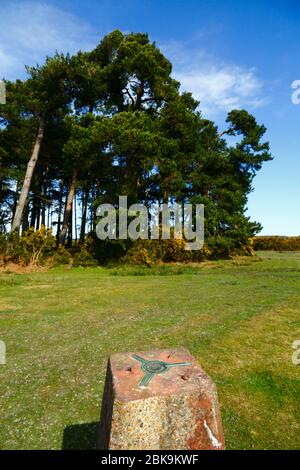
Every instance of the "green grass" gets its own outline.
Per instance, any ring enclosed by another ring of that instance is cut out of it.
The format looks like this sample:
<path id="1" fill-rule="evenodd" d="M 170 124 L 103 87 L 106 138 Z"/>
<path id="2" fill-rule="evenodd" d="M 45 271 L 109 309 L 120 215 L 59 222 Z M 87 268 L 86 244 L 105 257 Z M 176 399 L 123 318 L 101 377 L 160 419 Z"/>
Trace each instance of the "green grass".
<path id="1" fill-rule="evenodd" d="M 96 423 L 99 418 L 107 355 L 116 351 L 141 351 L 154 348 L 185 347 L 195 356 L 217 384 L 227 449 L 300 449 L 300 367 L 292 364 L 292 342 L 300 337 L 300 253 L 259 253 L 259 259 L 250 260 L 211 262 L 198 267 L 167 266 L 155 269 L 126 267 L 109 269 L 99 268 L 66 270 L 60 267 L 45 273 L 23 274 L 4 274 L 0 276 L 0 339 L 7 343 L 7 365 L 0 365 L 0 449 L 35 449 L 90 448 L 94 446 Z"/>

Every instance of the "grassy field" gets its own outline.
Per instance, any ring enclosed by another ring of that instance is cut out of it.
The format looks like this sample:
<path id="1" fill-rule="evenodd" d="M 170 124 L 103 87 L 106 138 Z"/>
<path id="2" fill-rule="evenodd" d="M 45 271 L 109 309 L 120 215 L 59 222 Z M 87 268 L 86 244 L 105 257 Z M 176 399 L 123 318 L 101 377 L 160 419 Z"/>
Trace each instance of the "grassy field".
<path id="1" fill-rule="evenodd" d="M 174 347 L 188 348 L 217 384 L 222 414 L 227 449 L 300 449 L 300 367 L 292 364 L 292 342 L 300 337 L 300 253 L 258 253 L 257 259 L 215 262 L 205 264 L 200 267 L 163 267 L 152 270 L 132 268 L 106 269 L 102 268 L 66 270 L 62 267 L 42 273 L 24 274 L 1 274 L 0 279 L 0 339 L 5 341 L 7 349 L 7 365 L 0 365 L 0 449 L 27 449 L 94 448 L 96 424 L 99 417 L 107 356 L 112 352 Z"/>

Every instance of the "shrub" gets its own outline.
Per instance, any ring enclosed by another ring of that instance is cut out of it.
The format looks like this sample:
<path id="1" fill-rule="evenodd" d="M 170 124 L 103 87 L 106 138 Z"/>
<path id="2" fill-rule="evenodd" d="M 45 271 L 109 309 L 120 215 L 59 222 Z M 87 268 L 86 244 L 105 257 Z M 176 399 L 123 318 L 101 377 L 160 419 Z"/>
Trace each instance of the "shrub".
<path id="1" fill-rule="evenodd" d="M 31 228 L 24 232 L 23 232 L 21 236 L 16 232 L 8 235 L 7 238 L 4 258 L 6 262 L 9 261 L 26 265 L 38 266 L 44 263 L 46 259 L 53 255 L 55 251 L 55 239 L 52 233 L 51 229 L 46 229 L 43 225 L 40 229 L 35 231 Z"/>
<path id="2" fill-rule="evenodd" d="M 260 236 L 254 238 L 254 250 L 259 251 L 259 250 L 264 251 L 272 250 L 273 251 L 300 251 L 300 237 L 296 237 L 274 236 Z"/>
<path id="3" fill-rule="evenodd" d="M 31 228 L 24 232 L 23 232 L 21 236 L 16 232 L 6 235 L 2 234 L 0 237 L 0 258 L 1 264 L 5 264 L 9 262 L 20 264 L 28 266 L 28 265 L 37 266 L 45 263 L 48 258 L 53 257 L 55 250 L 55 239 L 52 234 L 51 229 L 46 229 L 43 225 L 40 229 L 35 231 Z"/>
<path id="4" fill-rule="evenodd" d="M 96 234 L 92 234 L 87 237 L 84 245 L 89 253 L 97 260 L 98 264 L 105 264 L 113 262 L 117 262 L 125 256 L 129 248 L 133 246 L 134 243 L 130 239 L 126 240 L 111 240 L 109 239 L 105 240 L 101 240 L 97 238 Z"/>
<path id="5" fill-rule="evenodd" d="M 19 256 L 24 260 L 25 264 L 38 265 L 44 262 L 47 257 L 53 255 L 56 243 L 55 237 L 52 234 L 52 230 L 45 227 L 42 225 L 40 229 L 35 231 L 33 228 L 28 229 L 27 231 L 23 233 L 19 240 L 19 247 L 20 252 Z"/>
<path id="6" fill-rule="evenodd" d="M 89 235 L 85 240 L 84 244 L 80 247 L 79 251 L 76 252 L 74 256 L 73 262 L 73 266 L 90 267 L 99 265 L 92 253 L 93 240 Z"/>
<path id="7" fill-rule="evenodd" d="M 55 265 L 68 264 L 70 261 L 71 255 L 70 253 L 65 247 L 61 246 L 57 248 L 53 257 L 53 262 Z"/>
<path id="8" fill-rule="evenodd" d="M 82 267 L 88 267 L 97 266 L 98 264 L 94 257 L 89 253 L 85 247 L 82 247 L 80 251 L 76 253 L 75 253 L 73 261 L 73 266 L 77 267 L 81 266 Z"/>
<path id="9" fill-rule="evenodd" d="M 155 264 L 166 262 L 186 262 L 191 261 L 194 252 L 185 250 L 185 240 L 179 240 L 171 239 L 169 240 L 137 240 L 129 250 L 123 260 L 125 262 L 132 264 L 151 266 Z"/>
<path id="10" fill-rule="evenodd" d="M 6 252 L 7 252 L 7 238 L 4 234 L 0 233 L 0 266 L 4 264 Z"/>
<path id="11" fill-rule="evenodd" d="M 183 240 L 177 240 L 173 239 L 167 240 L 137 240 L 127 252 L 123 259 L 124 262 L 137 265 L 152 266 L 156 264 L 170 262 L 179 262 L 183 263 L 192 262 L 200 262 L 208 259 L 229 257 L 235 255 L 254 256 L 253 245 L 253 240 L 249 238 L 246 244 L 237 247 L 233 245 L 231 241 L 224 237 L 216 237 L 211 239 L 205 244 L 201 250 L 186 250 L 185 247 L 186 242 Z"/>

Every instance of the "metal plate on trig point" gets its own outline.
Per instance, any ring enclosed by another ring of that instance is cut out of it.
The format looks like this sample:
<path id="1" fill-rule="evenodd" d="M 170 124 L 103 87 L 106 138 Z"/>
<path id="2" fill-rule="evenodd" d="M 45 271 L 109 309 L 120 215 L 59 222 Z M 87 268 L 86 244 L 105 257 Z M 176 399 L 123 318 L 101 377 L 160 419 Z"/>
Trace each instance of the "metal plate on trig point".
<path id="1" fill-rule="evenodd" d="M 190 362 L 172 363 L 168 363 L 163 361 L 157 360 L 147 360 L 135 354 L 130 357 L 135 360 L 141 363 L 141 368 L 144 373 L 144 375 L 139 383 L 139 387 L 147 387 L 152 378 L 157 374 L 161 374 L 167 372 L 171 368 L 179 366 L 190 366 L 191 364 Z"/>

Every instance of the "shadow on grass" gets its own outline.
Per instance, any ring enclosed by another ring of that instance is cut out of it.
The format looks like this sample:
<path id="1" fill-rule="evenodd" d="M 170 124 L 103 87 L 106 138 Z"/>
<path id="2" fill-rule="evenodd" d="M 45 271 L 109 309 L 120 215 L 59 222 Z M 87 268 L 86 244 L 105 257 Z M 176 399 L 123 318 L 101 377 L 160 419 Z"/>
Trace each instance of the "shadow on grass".
<path id="1" fill-rule="evenodd" d="M 64 430 L 63 435 L 62 450 L 96 450 L 96 445 L 99 422 L 91 422 L 93 423 L 88 423 L 72 425 L 67 426 Z"/>

